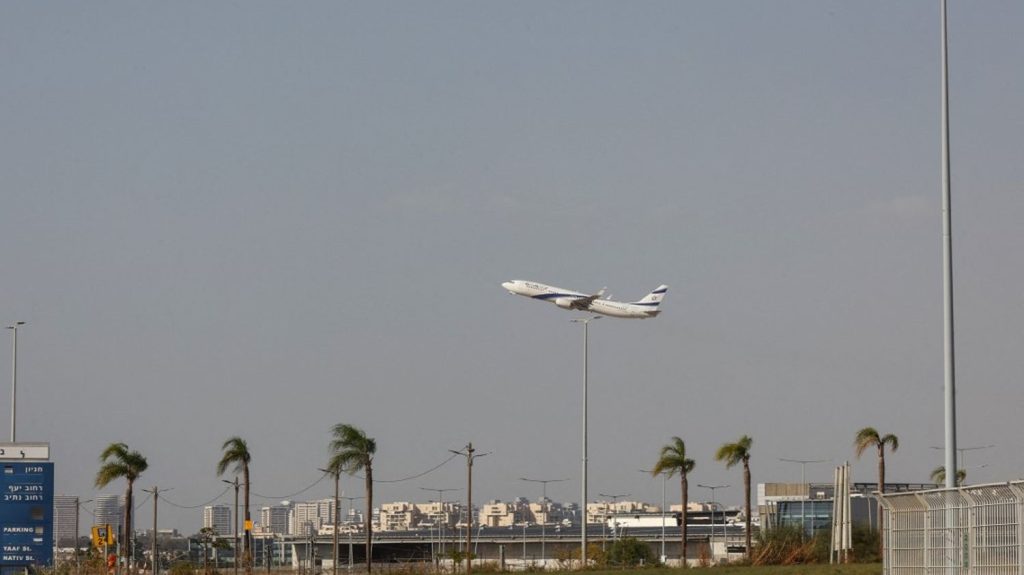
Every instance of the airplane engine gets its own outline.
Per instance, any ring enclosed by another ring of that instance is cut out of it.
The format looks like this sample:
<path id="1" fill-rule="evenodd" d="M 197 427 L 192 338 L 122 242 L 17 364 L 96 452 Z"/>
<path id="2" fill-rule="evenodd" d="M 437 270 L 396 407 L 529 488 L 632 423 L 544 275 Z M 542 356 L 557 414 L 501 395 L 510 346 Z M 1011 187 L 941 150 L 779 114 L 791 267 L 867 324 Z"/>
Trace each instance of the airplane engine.
<path id="1" fill-rule="evenodd" d="M 559 307 L 565 309 L 573 309 L 573 305 L 574 299 L 572 298 L 557 298 L 552 302 Z"/>

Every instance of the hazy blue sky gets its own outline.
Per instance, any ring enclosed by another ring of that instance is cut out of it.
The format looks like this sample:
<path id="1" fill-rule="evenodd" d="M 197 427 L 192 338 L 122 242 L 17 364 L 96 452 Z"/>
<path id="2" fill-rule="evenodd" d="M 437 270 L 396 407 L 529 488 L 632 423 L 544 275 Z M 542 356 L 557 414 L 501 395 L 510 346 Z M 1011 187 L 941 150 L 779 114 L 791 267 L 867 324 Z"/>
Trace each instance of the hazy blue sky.
<path id="1" fill-rule="evenodd" d="M 548 489 L 555 500 L 579 501 L 582 332 L 568 311 L 506 295 L 499 283 L 517 277 L 634 300 L 662 282 L 671 286 L 661 317 L 651 321 L 601 320 L 591 328 L 591 490 L 659 501 L 661 482 L 640 475 L 673 434 L 683 437 L 697 464 L 692 483 L 741 483 L 740 473 L 712 460 L 715 448 L 746 433 L 754 437 L 754 482 L 799 480 L 799 468 L 777 458 L 851 460 L 853 433 L 867 424 L 900 436 L 902 449 L 888 460 L 891 481 L 924 481 L 941 460 L 942 412 L 938 0 L 682 2 L 6 2 L 0 5 L 0 271 L 0 316 L 30 322 L 20 335 L 19 439 L 51 442 L 59 491 L 91 498 L 98 454 L 111 441 L 125 441 L 150 459 L 139 486 L 160 485 L 178 505 L 199 504 L 222 491 L 213 470 L 224 438 L 242 434 L 253 450 L 253 491 L 270 496 L 290 494 L 316 480 L 333 423 L 356 423 L 378 439 L 377 477 L 398 479 L 433 467 L 469 440 L 489 455 L 476 465 L 475 501 L 540 494 L 517 477 L 572 478 Z M 961 446 L 997 445 L 968 455 L 970 481 L 1006 480 L 1022 476 L 1022 447 L 1024 144 L 1024 2 L 950 1 L 954 210 Z M 418 487 L 463 487 L 465 467 L 455 460 L 420 480 L 378 486 L 378 501 L 429 499 Z M 189 533 L 199 528 L 202 513 L 164 506 L 160 517 Z M 855 480 L 874 480 L 875 460 L 855 461 Z M 831 464 L 808 468 L 811 480 L 829 480 Z M 728 505 L 742 502 L 740 488 L 718 493 Z M 362 494 L 361 481 L 345 480 L 347 493 Z M 327 496 L 324 482 L 301 497 Z"/>

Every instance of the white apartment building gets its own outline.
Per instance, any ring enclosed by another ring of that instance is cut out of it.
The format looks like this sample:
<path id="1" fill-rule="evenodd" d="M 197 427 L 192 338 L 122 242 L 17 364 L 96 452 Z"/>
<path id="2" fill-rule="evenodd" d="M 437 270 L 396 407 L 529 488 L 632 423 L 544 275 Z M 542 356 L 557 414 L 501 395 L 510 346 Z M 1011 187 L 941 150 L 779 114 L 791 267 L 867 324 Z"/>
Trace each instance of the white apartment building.
<path id="1" fill-rule="evenodd" d="M 417 505 L 409 502 L 394 502 L 380 505 L 379 518 L 379 531 L 398 531 L 414 529 L 418 526 L 422 519 L 423 515 Z"/>
<path id="2" fill-rule="evenodd" d="M 587 523 L 597 523 L 604 522 L 608 516 L 635 514 L 656 513 L 661 511 L 660 507 L 637 501 L 603 501 L 588 503 L 586 507 Z"/>
<path id="3" fill-rule="evenodd" d="M 529 521 L 535 524 L 542 525 L 550 525 L 557 524 L 567 517 L 565 510 L 561 504 L 552 501 L 543 497 L 540 501 L 529 503 L 528 506 Z"/>
<path id="4" fill-rule="evenodd" d="M 487 527 L 507 527 L 529 521 L 531 516 L 528 503 L 524 498 L 519 498 L 513 502 L 503 502 L 499 500 L 493 500 L 482 506 L 479 513 L 479 525 Z"/>
<path id="5" fill-rule="evenodd" d="M 58 547 L 65 547 L 74 546 L 77 538 L 77 530 L 79 498 L 77 496 L 55 495 L 53 499 L 53 526 L 54 544 Z"/>
<path id="6" fill-rule="evenodd" d="M 123 496 L 113 495 L 101 495 L 94 498 L 94 525 L 110 525 L 114 533 L 120 533 L 121 525 L 123 521 L 124 509 L 124 500 Z"/>
<path id="7" fill-rule="evenodd" d="M 280 504 L 282 505 L 265 506 L 260 509 L 260 532 L 264 534 L 271 534 L 284 535 L 289 533 L 289 517 L 291 509 L 291 505 Z"/>
<path id="8" fill-rule="evenodd" d="M 212 528 L 217 535 L 224 536 L 232 536 L 234 533 L 233 527 L 232 510 L 231 506 L 223 504 L 217 504 L 219 505 L 205 506 L 203 510 L 203 528 Z"/>
<path id="9" fill-rule="evenodd" d="M 289 534 L 296 535 L 304 535 L 318 532 L 326 525 L 333 525 L 334 519 L 334 498 L 328 498 L 314 501 L 294 503 L 289 518 Z"/>
<path id="10" fill-rule="evenodd" d="M 462 509 L 461 503 L 455 502 L 429 502 L 415 504 L 422 516 L 421 520 L 421 524 L 426 524 L 428 528 L 435 528 L 439 526 L 445 529 L 451 529 L 455 528 L 461 513 Z"/>

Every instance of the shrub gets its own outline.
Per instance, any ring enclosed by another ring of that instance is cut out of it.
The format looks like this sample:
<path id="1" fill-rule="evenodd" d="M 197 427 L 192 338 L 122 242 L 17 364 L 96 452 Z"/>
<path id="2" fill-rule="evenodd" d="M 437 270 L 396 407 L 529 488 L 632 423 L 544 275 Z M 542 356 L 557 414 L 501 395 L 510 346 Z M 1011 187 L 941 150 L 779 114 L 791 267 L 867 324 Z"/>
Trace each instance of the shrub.
<path id="1" fill-rule="evenodd" d="M 608 550 L 607 559 L 610 565 L 621 566 L 656 565 L 657 561 L 653 553 L 647 544 L 632 537 L 627 537 L 618 540 L 613 543 Z"/>

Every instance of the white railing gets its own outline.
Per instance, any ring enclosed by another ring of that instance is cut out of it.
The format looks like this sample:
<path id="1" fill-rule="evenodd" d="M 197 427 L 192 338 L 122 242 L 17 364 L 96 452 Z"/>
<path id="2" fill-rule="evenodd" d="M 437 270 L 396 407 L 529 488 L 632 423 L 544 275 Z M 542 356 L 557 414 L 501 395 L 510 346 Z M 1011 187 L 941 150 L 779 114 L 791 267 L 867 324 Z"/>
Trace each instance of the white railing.
<path id="1" fill-rule="evenodd" d="M 882 522 L 884 575 L 1024 575 L 1024 481 L 885 495 L 880 499 L 884 508 Z"/>

